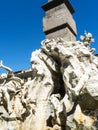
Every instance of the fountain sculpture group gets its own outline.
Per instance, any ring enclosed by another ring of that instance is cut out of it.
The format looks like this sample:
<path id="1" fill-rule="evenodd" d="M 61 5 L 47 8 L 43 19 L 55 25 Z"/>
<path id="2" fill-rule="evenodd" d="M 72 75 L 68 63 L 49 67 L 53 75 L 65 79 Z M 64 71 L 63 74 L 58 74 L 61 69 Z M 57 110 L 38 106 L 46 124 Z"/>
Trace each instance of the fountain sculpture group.
<path id="1" fill-rule="evenodd" d="M 61 38 L 53 39 L 49 40 L 49 39 L 44 40 L 41 44 L 41 48 L 32 53 L 30 63 L 31 61 L 31 67 L 33 71 L 33 76 L 32 80 L 27 82 L 23 83 L 21 79 L 15 76 L 11 69 L 8 67 L 3 65 L 1 61 L 0 67 L 6 69 L 9 73 L 6 75 L 0 75 L 4 82 L 0 86 L 0 130 L 97 130 L 98 128 L 98 58 L 93 54 L 96 49 L 90 48 L 90 44 L 93 40 L 91 33 L 85 33 L 85 35 L 81 37 L 81 41 L 65 41 Z"/>

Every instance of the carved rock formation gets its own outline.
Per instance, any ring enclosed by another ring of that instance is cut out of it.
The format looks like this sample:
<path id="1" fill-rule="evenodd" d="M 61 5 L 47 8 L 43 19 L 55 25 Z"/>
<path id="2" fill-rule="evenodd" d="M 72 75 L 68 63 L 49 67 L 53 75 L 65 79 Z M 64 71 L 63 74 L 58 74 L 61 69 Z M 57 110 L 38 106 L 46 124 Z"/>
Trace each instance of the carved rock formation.
<path id="1" fill-rule="evenodd" d="M 8 103 L 4 95 L 5 91 L 1 88 L 8 85 L 12 87 L 18 87 L 20 81 L 15 78 L 7 78 L 5 82 L 0 87 L 0 130 L 97 130 L 98 128 L 98 57 L 94 56 L 93 51 L 89 46 L 91 39 L 85 41 L 82 36 L 83 42 L 75 41 L 67 42 L 60 38 L 56 40 L 51 40 L 45 39 L 42 43 L 41 49 L 37 50 L 32 53 L 31 60 L 31 67 L 33 70 L 33 80 L 29 81 L 22 85 L 20 89 L 16 89 L 16 92 L 10 93 L 8 88 L 6 93 L 10 95 L 10 100 Z M 10 101 L 11 110 L 9 113 L 8 104 Z"/>

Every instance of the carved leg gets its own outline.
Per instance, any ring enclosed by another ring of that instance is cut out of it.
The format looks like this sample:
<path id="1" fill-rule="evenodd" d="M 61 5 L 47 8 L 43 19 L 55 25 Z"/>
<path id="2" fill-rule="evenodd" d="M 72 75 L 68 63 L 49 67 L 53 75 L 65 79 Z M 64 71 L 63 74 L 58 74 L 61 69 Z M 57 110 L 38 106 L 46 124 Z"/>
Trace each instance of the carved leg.
<path id="1" fill-rule="evenodd" d="M 4 96 L 4 98 L 7 104 L 7 109 L 9 114 L 13 113 L 12 112 L 10 101 L 10 96 L 8 92 L 6 87 L 2 87 L 2 92 Z"/>

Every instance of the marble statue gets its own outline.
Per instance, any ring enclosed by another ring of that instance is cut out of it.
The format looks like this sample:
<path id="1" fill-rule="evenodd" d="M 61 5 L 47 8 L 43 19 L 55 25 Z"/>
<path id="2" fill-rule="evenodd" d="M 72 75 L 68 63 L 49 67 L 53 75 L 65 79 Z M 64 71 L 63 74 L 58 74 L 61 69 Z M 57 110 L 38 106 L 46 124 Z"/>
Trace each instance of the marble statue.
<path id="1" fill-rule="evenodd" d="M 1 85 L 1 89 L 0 87 L 2 93 L 4 96 L 4 100 L 5 100 L 7 104 L 7 109 L 9 114 L 10 113 L 11 115 L 12 111 L 10 103 L 10 99 L 13 97 L 10 97 L 16 94 L 14 93 L 18 93 L 16 92 L 20 91 L 20 89 L 23 83 L 21 79 L 15 76 L 12 70 L 13 69 L 11 69 L 8 67 L 3 65 L 2 60 L 0 63 L 0 68 L 2 68 L 8 71 L 7 77 L 6 75 L 5 78 L 5 82 L 4 82 L 2 87 Z"/>
<path id="2" fill-rule="evenodd" d="M 81 36 L 81 41 L 65 41 L 61 38 L 57 38 L 56 40 L 52 39 L 47 39 L 41 42 L 41 48 L 33 52 L 30 59 L 31 67 L 33 76 L 31 80 L 24 83 L 19 77 L 15 76 L 12 70 L 8 67 L 3 65 L 2 60 L 0 63 L 0 68 L 3 68 L 7 70 L 8 74 L 2 74 L 0 79 L 3 79 L 3 83 L 0 86 L 0 129 L 3 130 L 62 130 L 98 130 L 98 58 L 94 54 L 95 49 L 90 47 L 90 43 L 94 41 L 91 33 L 85 32 L 84 36 Z"/>

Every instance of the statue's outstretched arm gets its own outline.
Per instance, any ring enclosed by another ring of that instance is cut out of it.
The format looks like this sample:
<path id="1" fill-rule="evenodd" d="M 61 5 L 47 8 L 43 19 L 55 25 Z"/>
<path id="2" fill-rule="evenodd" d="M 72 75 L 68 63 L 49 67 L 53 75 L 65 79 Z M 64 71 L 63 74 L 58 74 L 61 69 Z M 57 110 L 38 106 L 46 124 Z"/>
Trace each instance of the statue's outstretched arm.
<path id="1" fill-rule="evenodd" d="M 7 73 L 13 73 L 12 69 L 4 65 L 3 64 L 2 60 L 0 60 L 0 68 L 3 68 L 9 72 Z"/>

